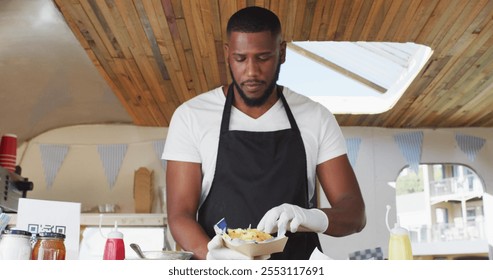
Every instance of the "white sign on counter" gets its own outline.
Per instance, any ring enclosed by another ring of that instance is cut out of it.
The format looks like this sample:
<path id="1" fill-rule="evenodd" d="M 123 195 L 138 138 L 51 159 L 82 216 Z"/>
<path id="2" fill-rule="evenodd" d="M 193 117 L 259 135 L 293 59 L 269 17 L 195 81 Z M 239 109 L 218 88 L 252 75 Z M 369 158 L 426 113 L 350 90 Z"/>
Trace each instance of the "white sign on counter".
<path id="1" fill-rule="evenodd" d="M 80 232 L 80 203 L 41 200 L 22 198 L 19 201 L 16 228 L 29 231 L 32 233 L 47 232 L 65 233 L 66 260 L 71 260 L 78 259 Z"/>

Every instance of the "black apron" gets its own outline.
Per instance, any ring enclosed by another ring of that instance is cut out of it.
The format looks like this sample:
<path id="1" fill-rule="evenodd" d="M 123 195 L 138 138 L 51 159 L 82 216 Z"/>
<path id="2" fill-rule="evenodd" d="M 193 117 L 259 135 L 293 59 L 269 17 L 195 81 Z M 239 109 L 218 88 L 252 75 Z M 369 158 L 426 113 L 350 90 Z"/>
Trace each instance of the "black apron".
<path id="1" fill-rule="evenodd" d="M 278 85 L 278 94 L 284 105 L 291 127 L 283 130 L 266 132 L 230 131 L 229 126 L 232 106 L 234 98 L 233 85 L 229 86 L 222 118 L 215 174 L 209 194 L 199 210 L 198 215 L 198 221 L 211 239 L 215 234 L 213 227 L 221 218 L 225 217 L 229 228 L 255 228 L 265 213 L 273 207 L 286 203 L 297 205 L 304 208 L 308 208 L 308 192 L 306 154 L 299 129 L 282 92 Z M 308 259 L 316 246 L 321 249 L 317 233 L 307 233 L 286 233 L 289 238 L 283 253 L 272 254 L 271 259 Z"/>

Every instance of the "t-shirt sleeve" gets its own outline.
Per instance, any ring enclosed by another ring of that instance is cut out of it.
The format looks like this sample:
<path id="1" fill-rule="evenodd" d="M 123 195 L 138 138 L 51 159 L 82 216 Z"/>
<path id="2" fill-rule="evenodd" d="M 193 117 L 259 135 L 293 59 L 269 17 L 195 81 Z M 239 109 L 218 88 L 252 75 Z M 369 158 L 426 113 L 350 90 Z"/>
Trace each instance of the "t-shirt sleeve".
<path id="1" fill-rule="evenodd" d="M 322 127 L 319 140 L 320 142 L 317 164 L 319 164 L 331 159 L 347 153 L 346 142 L 339 125 L 333 114 L 329 110 L 324 110 L 323 114 L 321 126 Z"/>
<path id="2" fill-rule="evenodd" d="M 194 138 L 193 131 L 192 118 L 186 105 L 180 105 L 175 111 L 173 115 L 169 126 L 164 149 L 161 159 L 168 160 L 201 163 L 201 158 Z"/>

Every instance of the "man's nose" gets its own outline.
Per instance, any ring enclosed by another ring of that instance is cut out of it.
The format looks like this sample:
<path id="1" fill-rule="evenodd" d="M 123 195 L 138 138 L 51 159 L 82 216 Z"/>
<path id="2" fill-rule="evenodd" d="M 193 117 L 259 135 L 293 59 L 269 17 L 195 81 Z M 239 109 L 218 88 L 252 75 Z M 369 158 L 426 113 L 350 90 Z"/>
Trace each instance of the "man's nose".
<path id="1" fill-rule="evenodd" d="M 256 59 L 248 59 L 247 61 L 246 70 L 246 74 L 249 76 L 257 76 L 259 72 L 259 64 L 254 60 Z"/>

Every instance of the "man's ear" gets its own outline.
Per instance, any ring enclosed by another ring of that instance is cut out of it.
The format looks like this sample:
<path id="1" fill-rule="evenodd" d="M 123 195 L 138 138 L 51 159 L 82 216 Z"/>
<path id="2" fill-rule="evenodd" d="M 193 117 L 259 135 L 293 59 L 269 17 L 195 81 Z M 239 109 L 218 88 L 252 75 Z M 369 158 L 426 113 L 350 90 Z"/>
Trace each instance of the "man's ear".
<path id="1" fill-rule="evenodd" d="M 225 55 L 226 63 L 229 64 L 229 47 L 228 43 L 224 43 L 223 47 Z"/>
<path id="2" fill-rule="evenodd" d="M 286 51 L 287 45 L 286 41 L 282 41 L 280 45 L 280 63 L 283 64 L 285 62 L 286 58 Z"/>

